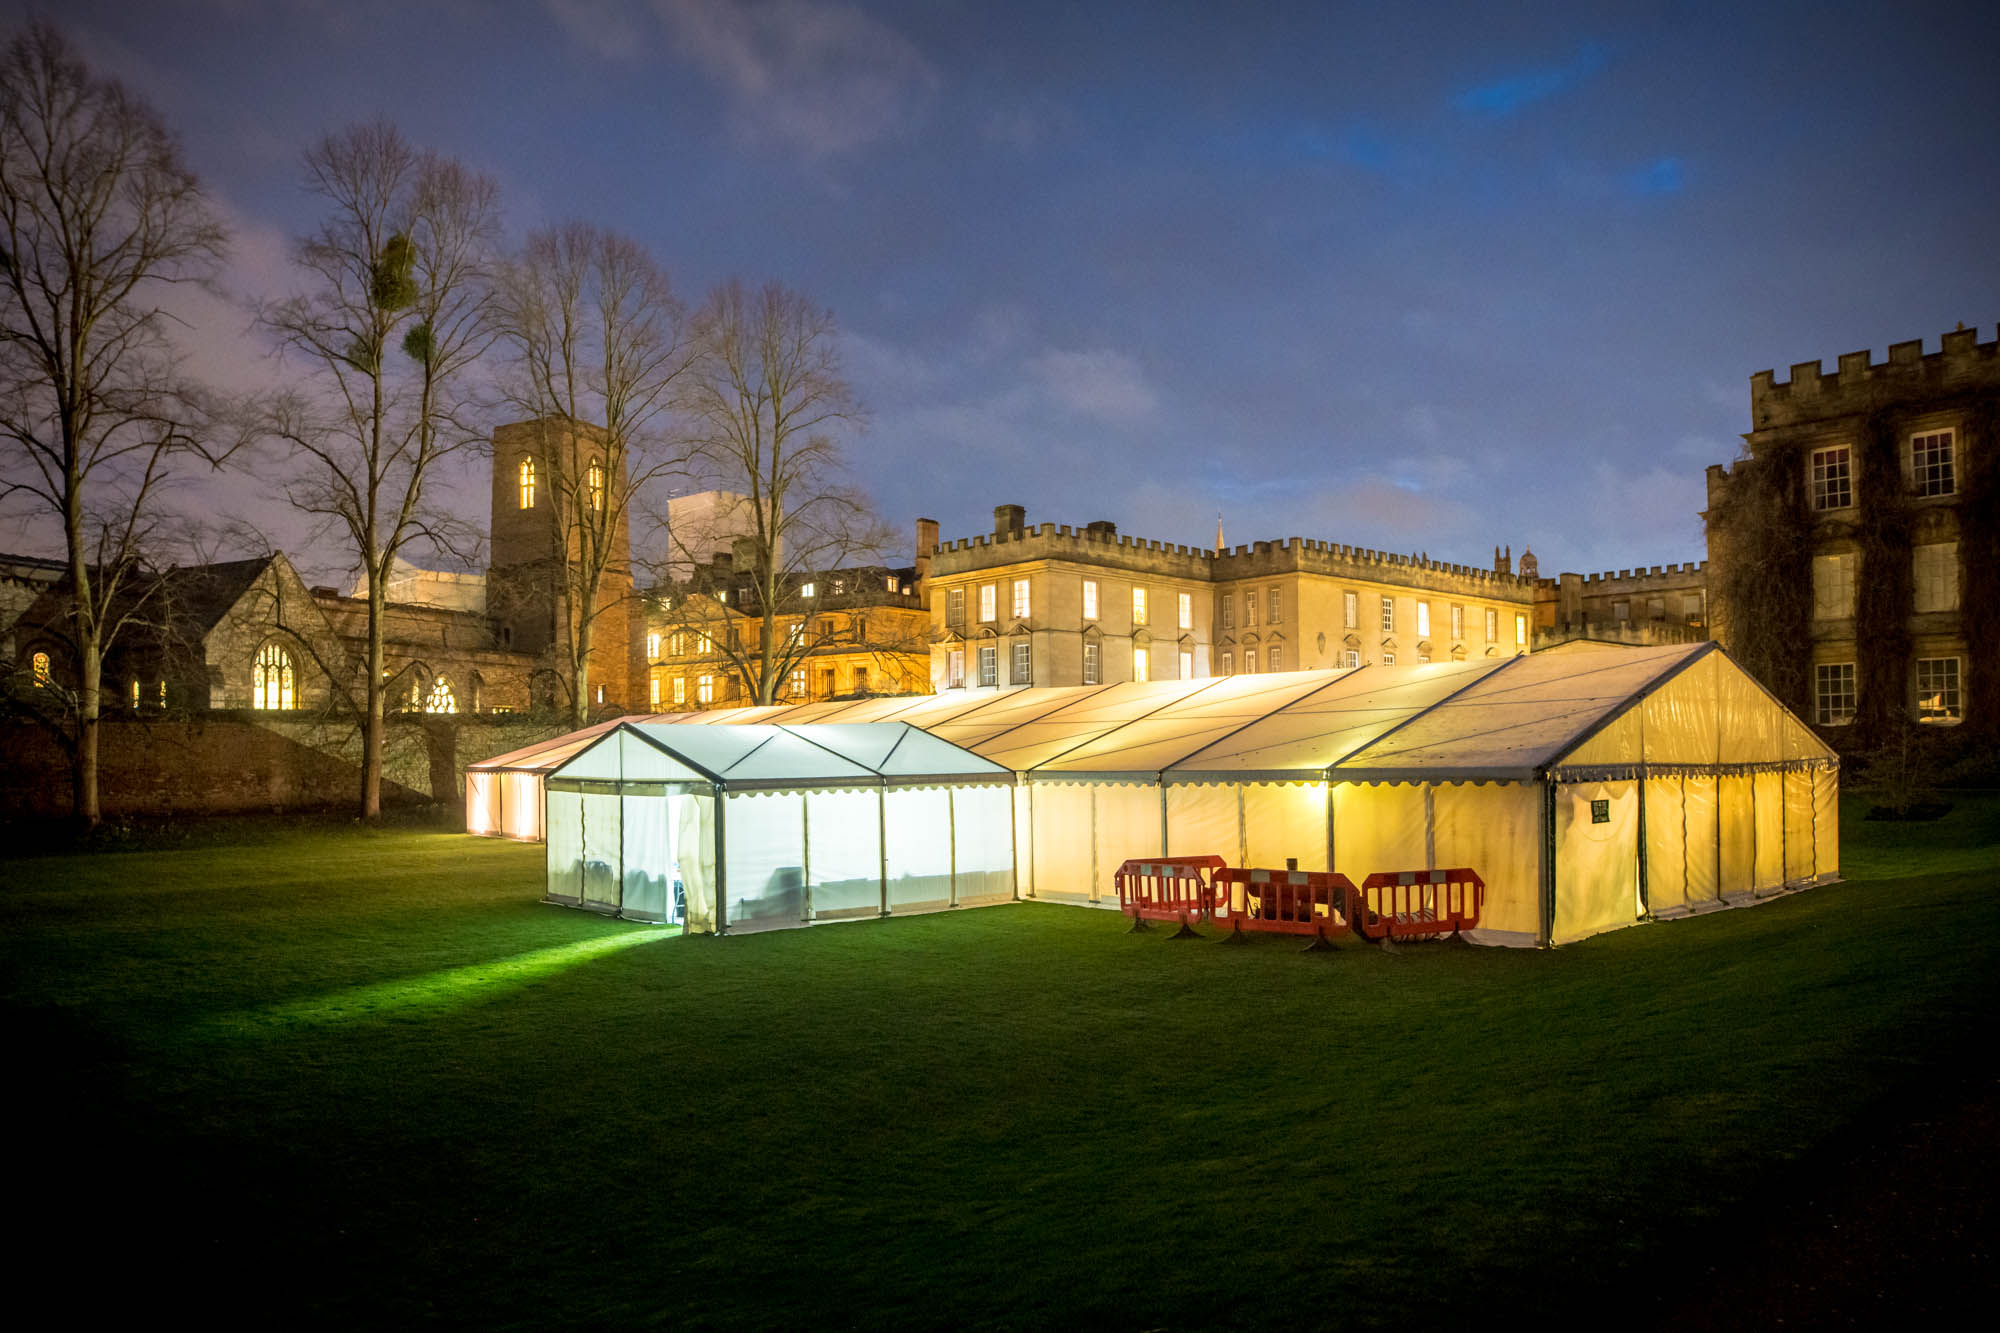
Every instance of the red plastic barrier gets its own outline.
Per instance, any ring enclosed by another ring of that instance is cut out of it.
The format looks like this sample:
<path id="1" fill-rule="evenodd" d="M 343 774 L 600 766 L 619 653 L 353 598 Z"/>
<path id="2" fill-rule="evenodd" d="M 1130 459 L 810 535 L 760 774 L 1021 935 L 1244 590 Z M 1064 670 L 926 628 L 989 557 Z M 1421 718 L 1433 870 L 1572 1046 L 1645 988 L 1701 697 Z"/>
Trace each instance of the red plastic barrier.
<path id="1" fill-rule="evenodd" d="M 1179 921 L 1184 931 L 1191 931 L 1190 916 L 1210 917 L 1214 908 L 1213 876 L 1227 865 L 1221 856 L 1198 856 L 1137 858 L 1125 861 L 1113 875 L 1122 911 L 1139 923 L 1149 920 Z"/>
<path id="2" fill-rule="evenodd" d="M 1379 872 L 1368 876 L 1361 887 L 1353 925 L 1364 937 L 1373 940 L 1415 938 L 1455 934 L 1478 925 L 1484 897 L 1483 879 L 1469 867 L 1395 872 Z"/>
<path id="3" fill-rule="evenodd" d="M 1216 921 L 1227 920 L 1233 929 L 1316 936 L 1321 939 L 1350 931 L 1355 890 L 1350 880 L 1342 873 L 1242 868 L 1216 872 Z"/>

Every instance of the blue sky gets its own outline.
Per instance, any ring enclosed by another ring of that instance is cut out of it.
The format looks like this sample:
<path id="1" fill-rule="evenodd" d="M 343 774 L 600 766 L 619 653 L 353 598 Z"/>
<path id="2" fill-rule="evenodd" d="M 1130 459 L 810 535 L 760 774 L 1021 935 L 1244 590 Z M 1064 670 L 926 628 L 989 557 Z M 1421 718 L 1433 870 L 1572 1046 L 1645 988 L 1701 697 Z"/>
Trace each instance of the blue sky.
<path id="1" fill-rule="evenodd" d="M 834 309 L 869 426 L 847 442 L 854 475 L 898 531 L 935 516 L 948 538 L 988 530 L 993 504 L 1023 503 L 1032 522 L 1110 519 L 1135 535 L 1207 544 L 1220 509 L 1230 542 L 1299 535 L 1484 563 L 1496 543 L 1534 547 L 1547 573 L 1699 558 L 1703 467 L 1738 453 L 1752 371 L 1940 334 L 1962 321 L 1990 340 L 2000 306 L 1992 227 L 2000 209 L 1992 6 L 1608 4 L 1399 6 L 643 0 L 551 0 L 519 4 L 165 0 L 143 5 L 71 0 L 59 18 L 89 59 L 152 101 L 237 227 L 230 291 L 242 300 L 287 289 L 286 243 L 315 220 L 297 160 L 312 138 L 375 115 L 499 179 L 511 232 L 577 216 L 632 234 L 653 249 L 690 300 L 725 278 L 780 279 Z M 276 376 L 236 309 L 217 301 L 192 315 L 195 365 L 227 384 Z M 191 494 L 211 509 L 241 508 L 326 578 L 344 562 L 240 476 Z M 467 512 L 484 509 L 483 477 L 460 479 Z M 9 23 L 52 7 L 3 4 Z"/>

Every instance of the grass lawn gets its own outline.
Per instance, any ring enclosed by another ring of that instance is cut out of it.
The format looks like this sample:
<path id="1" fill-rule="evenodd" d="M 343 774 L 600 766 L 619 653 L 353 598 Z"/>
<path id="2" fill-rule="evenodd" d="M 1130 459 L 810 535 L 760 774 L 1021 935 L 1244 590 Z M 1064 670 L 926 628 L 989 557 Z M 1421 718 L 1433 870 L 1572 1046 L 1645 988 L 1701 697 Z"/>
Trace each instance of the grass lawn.
<path id="1" fill-rule="evenodd" d="M 1693 1297 L 1707 1265 L 1756 1243 L 1775 1206 L 1852 1159 L 1853 1144 L 1992 1080 L 1990 1021 L 2000 996 L 2000 801 L 1967 800 L 1934 826 L 1869 825 L 1846 809 L 1845 883 L 1745 910 L 1619 932 L 1551 953 L 1426 946 L 1302 955 L 1288 938 L 1229 948 L 1128 935 L 1116 914 L 1032 904 L 721 940 L 689 938 L 540 905 L 541 848 L 434 833 L 317 831 L 237 846 L 0 861 L 0 988 L 12 1068 L 17 1284 L 49 1283 L 72 1324 L 113 1307 L 285 1324 L 474 1325 L 1173 1327 L 1430 1324 L 1499 1314 L 1663 1320 Z"/>

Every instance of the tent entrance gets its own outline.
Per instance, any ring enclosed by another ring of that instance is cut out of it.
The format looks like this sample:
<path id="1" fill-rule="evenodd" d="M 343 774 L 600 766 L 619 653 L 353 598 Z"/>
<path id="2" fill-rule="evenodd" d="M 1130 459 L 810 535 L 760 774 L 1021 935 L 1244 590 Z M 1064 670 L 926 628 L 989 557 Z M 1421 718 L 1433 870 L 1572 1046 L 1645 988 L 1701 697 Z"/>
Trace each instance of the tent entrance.
<path id="1" fill-rule="evenodd" d="M 687 925 L 691 907 L 698 916 L 704 913 L 713 858 L 713 817 L 703 818 L 702 804 L 713 805 L 711 795 L 677 784 L 552 779 L 547 785 L 549 819 L 547 900 L 638 921 Z"/>

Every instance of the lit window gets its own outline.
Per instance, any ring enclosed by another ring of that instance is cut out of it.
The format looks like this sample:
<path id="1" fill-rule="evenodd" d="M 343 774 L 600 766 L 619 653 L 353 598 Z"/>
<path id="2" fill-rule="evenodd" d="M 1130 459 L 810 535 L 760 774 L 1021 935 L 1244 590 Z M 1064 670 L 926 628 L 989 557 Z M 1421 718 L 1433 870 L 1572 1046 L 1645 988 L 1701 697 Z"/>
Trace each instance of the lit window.
<path id="1" fill-rule="evenodd" d="M 897 578 L 893 575 L 885 576 L 885 591 L 892 594 L 898 592 L 899 587 Z"/>
<path id="2" fill-rule="evenodd" d="M 289 710 L 295 706 L 295 676 L 292 660 L 288 652 L 277 643 L 267 643 L 259 652 L 253 665 L 252 707 L 261 710 Z"/>
<path id="3" fill-rule="evenodd" d="M 1192 594 L 1183 592 L 1178 595 L 1178 624 L 1180 629 L 1189 630 L 1193 628 Z"/>
<path id="4" fill-rule="evenodd" d="M 1856 668 L 1854 663 L 1819 664 L 1815 668 L 1815 721 L 1822 725 L 1843 725 L 1853 721 L 1856 711 Z"/>
<path id="5" fill-rule="evenodd" d="M 1485 636 L 1489 643 L 1497 641 L 1498 636 L 1497 621 L 1498 611 L 1493 608 L 1487 608 L 1484 613 L 1485 629 Z"/>
<path id="6" fill-rule="evenodd" d="M 726 605 L 729 600 L 729 592 L 726 588 L 717 591 L 715 595 L 718 602 Z"/>
<path id="7" fill-rule="evenodd" d="M 711 635 L 704 632 L 697 635 L 696 648 L 697 655 L 705 656 L 714 654 L 714 641 Z"/>
<path id="8" fill-rule="evenodd" d="M 1101 679 L 1100 646 L 1097 642 L 1086 641 L 1083 645 L 1082 667 L 1083 667 L 1083 684 L 1099 684 Z"/>
<path id="9" fill-rule="evenodd" d="M 1189 651 L 1180 651 L 1179 656 L 1179 679 L 1191 679 L 1193 675 L 1193 654 Z"/>
<path id="10" fill-rule="evenodd" d="M 947 688 L 960 688 L 965 684 L 964 671 L 964 651 L 954 649 L 947 654 Z"/>
<path id="11" fill-rule="evenodd" d="M 135 678 L 129 681 L 129 706 L 136 711 L 140 705 L 140 682 Z"/>
<path id="12" fill-rule="evenodd" d="M 443 673 L 434 677 L 429 692 L 424 701 L 424 712 L 436 714 L 452 714 L 458 711 L 455 695 Z M 602 686 L 598 686 L 599 702 L 602 702 Z"/>
<path id="13" fill-rule="evenodd" d="M 696 691 L 696 700 L 699 704 L 706 705 L 712 703 L 714 699 L 714 678 L 709 675 L 702 675 L 697 678 Z"/>
<path id="14" fill-rule="evenodd" d="M 661 635 L 656 632 L 647 634 L 646 649 L 648 660 L 655 660 L 659 658 L 661 645 Z"/>
<path id="15" fill-rule="evenodd" d="M 33 683 L 36 688 L 43 688 L 48 686 L 52 681 L 51 660 L 47 652 L 37 651 L 32 655 L 31 670 Z"/>
<path id="16" fill-rule="evenodd" d="M 661 679 L 656 675 L 649 677 L 649 705 L 655 711 L 659 710 L 662 700 Z"/>
<path id="17" fill-rule="evenodd" d="M 807 669 L 800 667 L 795 669 L 790 673 L 789 682 L 789 691 L 792 697 L 797 698 L 803 697 L 807 690 Z"/>
<path id="18" fill-rule="evenodd" d="M 1258 657 L 1256 647 L 1247 645 L 1244 650 L 1243 665 L 1244 674 L 1255 674 L 1257 670 Z"/>
<path id="19" fill-rule="evenodd" d="M 1098 582 L 1093 579 L 1084 579 L 1082 586 L 1082 619 L 1094 621 L 1098 618 Z"/>
<path id="20" fill-rule="evenodd" d="M 1271 625 L 1281 624 L 1281 593 L 1279 588 L 1273 586 L 1267 590 L 1267 607 L 1266 624 Z"/>
<path id="21" fill-rule="evenodd" d="M 1949 429 L 1914 436 L 1910 443 L 1910 479 L 1913 493 L 1921 498 L 1955 494 L 1954 434 Z"/>
<path id="22" fill-rule="evenodd" d="M 1524 613 L 1517 613 L 1515 617 L 1515 631 L 1516 647 L 1525 648 L 1528 643 L 1528 616 Z"/>
<path id="23" fill-rule="evenodd" d="M 1358 594 L 1352 591 L 1348 591 L 1343 594 L 1344 614 L 1344 627 L 1350 629 L 1358 628 Z"/>
<path id="24" fill-rule="evenodd" d="M 1032 664 L 1031 643 L 1023 641 L 1013 644 L 1011 683 L 1018 685 L 1032 683 Z"/>
<path id="25" fill-rule="evenodd" d="M 1464 606 L 1454 604 L 1450 610 L 1451 637 L 1455 640 L 1464 638 Z"/>
<path id="26" fill-rule="evenodd" d="M 522 459 L 518 467 L 519 485 L 519 507 L 523 510 L 535 508 L 535 493 L 536 477 L 534 460 L 530 457 Z"/>
<path id="27" fill-rule="evenodd" d="M 1220 603 L 1222 629 L 1226 631 L 1233 630 L 1235 618 L 1234 613 L 1234 595 L 1229 593 L 1223 593 Z"/>
<path id="28" fill-rule="evenodd" d="M 596 512 L 605 508 L 605 471 L 598 461 L 594 460 L 587 466 L 586 481 L 589 507 Z"/>
<path id="29" fill-rule="evenodd" d="M 980 645 L 978 652 L 978 684 L 984 687 L 997 686 L 997 646 L 992 644 Z"/>
<path id="30" fill-rule="evenodd" d="M 832 581 L 832 592 L 837 595 L 843 593 L 845 588 L 845 579 L 837 575 Z"/>
<path id="31" fill-rule="evenodd" d="M 1812 563 L 1813 618 L 1821 620 L 1849 618 L 1854 614 L 1856 554 L 1851 553 L 1813 556 Z"/>
<path id="32" fill-rule="evenodd" d="M 1395 628 L 1395 611 L 1393 598 L 1385 595 L 1381 597 L 1381 611 L 1380 618 L 1382 631 L 1393 632 Z"/>
<path id="33" fill-rule="evenodd" d="M 167 705 L 167 681 L 163 678 L 158 682 L 157 697 L 158 705 L 163 708 Z"/>
<path id="34" fill-rule="evenodd" d="M 1396 655 L 1392 652 L 1384 652 L 1382 658 L 1383 665 L 1396 665 Z"/>
<path id="35" fill-rule="evenodd" d="M 1220 668 L 1220 674 L 1226 675 L 1233 674 L 1234 668 L 1233 653 L 1225 649 L 1219 656 Z"/>
<path id="36" fill-rule="evenodd" d="M 1430 604 L 1425 601 L 1420 601 L 1416 603 L 1417 623 L 1417 633 L 1419 637 L 1428 637 L 1431 631 L 1430 624 Z"/>
<path id="37" fill-rule="evenodd" d="M 1268 650 L 1268 670 L 1275 673 L 1283 670 L 1282 650 L 1280 646 L 1272 645 Z"/>
<path id="38" fill-rule="evenodd" d="M 1357 668 L 1360 664 L 1359 654 L 1357 650 L 1349 649 L 1342 654 L 1342 665 L 1347 668 Z"/>
<path id="39" fill-rule="evenodd" d="M 1913 548 L 1912 559 L 1914 610 L 1921 613 L 1955 611 L 1959 607 L 1958 556 L 1956 542 L 1917 545 Z"/>
<path id="40" fill-rule="evenodd" d="M 1015 579 L 1012 585 L 1013 618 L 1017 620 L 1026 619 L 1030 617 L 1030 582 L 1026 579 Z"/>
<path id="41" fill-rule="evenodd" d="M 980 585 L 980 608 L 979 617 L 981 622 L 990 623 L 997 618 L 997 597 L 996 584 Z"/>
<path id="42" fill-rule="evenodd" d="M 801 584 L 800 593 L 803 598 L 810 599 L 816 595 L 816 584 L 811 581 Z M 961 611 L 962 613 L 962 592 L 955 594 L 960 597 Z"/>
<path id="43" fill-rule="evenodd" d="M 686 678 L 677 676 L 672 680 L 672 701 L 677 706 L 685 705 L 687 698 L 687 683 Z"/>
<path id="44" fill-rule="evenodd" d="M 1813 451 L 1810 456 L 1809 477 L 1809 496 L 1812 510 L 1830 510 L 1849 507 L 1852 503 L 1851 460 L 1849 447 L 1844 445 Z"/>
<path id="45" fill-rule="evenodd" d="M 1917 709 L 1919 721 L 1927 723 L 1947 723 L 1960 721 L 1962 717 L 1962 702 L 1960 688 L 1960 659 L 1956 657 L 1917 659 L 1916 666 Z"/>
<path id="46" fill-rule="evenodd" d="M 1257 601 L 1255 589 L 1245 590 L 1243 597 L 1244 617 L 1243 622 L 1246 629 L 1253 628 L 1257 623 Z"/>
<path id="47" fill-rule="evenodd" d="M 595 702 L 600 705 L 604 703 L 605 697 L 605 687 L 601 684 L 595 688 Z M 438 679 L 440 684 L 444 681 L 441 675 Z"/>
<path id="48" fill-rule="evenodd" d="M 946 625 L 962 628 L 965 622 L 965 592 L 963 588 L 953 588 L 946 592 Z"/>
<path id="49" fill-rule="evenodd" d="M 1142 626 L 1147 624 L 1147 591 L 1142 587 L 1135 587 L 1132 592 L 1133 622 L 1134 626 Z"/>
<path id="50" fill-rule="evenodd" d="M 1432 659 L 1430 654 L 1426 653 L 1419 653 L 1416 660 L 1418 664 L 1426 664 L 1430 663 Z"/>
<path id="51" fill-rule="evenodd" d="M 1144 682 L 1149 680 L 1149 654 L 1147 648 L 1142 646 L 1134 648 L 1133 673 L 1133 679 L 1137 682 Z"/>
<path id="52" fill-rule="evenodd" d="M 686 644 L 685 632 L 676 630 L 669 637 L 669 655 L 675 657 L 684 656 Z"/>

